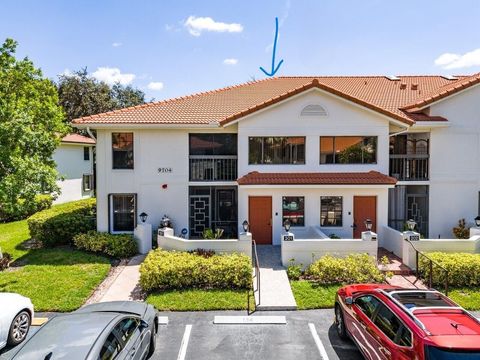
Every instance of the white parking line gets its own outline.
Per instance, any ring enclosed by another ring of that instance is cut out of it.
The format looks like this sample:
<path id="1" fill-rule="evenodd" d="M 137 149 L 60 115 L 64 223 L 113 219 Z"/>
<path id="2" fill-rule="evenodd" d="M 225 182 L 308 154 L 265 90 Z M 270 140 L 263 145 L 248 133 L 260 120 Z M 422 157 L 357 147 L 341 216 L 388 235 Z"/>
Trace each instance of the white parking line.
<path id="1" fill-rule="evenodd" d="M 188 324 L 190 325 L 186 325 L 185 331 L 182 340 L 177 360 L 184 360 L 185 358 L 188 345 L 189 339 L 191 333 L 192 325 Z"/>
<path id="2" fill-rule="evenodd" d="M 320 339 L 315 327 L 316 326 L 312 323 L 309 323 L 308 325 L 310 330 L 318 349 L 322 360 L 329 360 L 326 350 L 321 340 Z"/>
<path id="3" fill-rule="evenodd" d="M 214 324 L 286 324 L 286 316 L 214 316 Z"/>

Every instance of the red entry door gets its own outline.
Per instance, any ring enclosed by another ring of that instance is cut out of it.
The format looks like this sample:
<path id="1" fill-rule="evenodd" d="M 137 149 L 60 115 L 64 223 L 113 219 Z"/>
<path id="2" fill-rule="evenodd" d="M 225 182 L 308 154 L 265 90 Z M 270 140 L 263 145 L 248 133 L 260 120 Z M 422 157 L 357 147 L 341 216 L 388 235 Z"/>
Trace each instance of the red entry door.
<path id="1" fill-rule="evenodd" d="M 272 244 L 272 198 L 269 196 L 251 196 L 249 199 L 249 217 L 250 231 L 254 240 L 255 240 L 257 244 Z"/>
<path id="2" fill-rule="evenodd" d="M 365 219 L 370 219 L 373 223 L 372 227 L 372 231 L 376 233 L 376 207 L 377 201 L 376 196 L 354 196 L 354 209 L 353 213 L 354 217 L 354 225 L 353 238 L 357 239 L 361 238 L 361 232 L 366 231 L 365 224 Z"/>

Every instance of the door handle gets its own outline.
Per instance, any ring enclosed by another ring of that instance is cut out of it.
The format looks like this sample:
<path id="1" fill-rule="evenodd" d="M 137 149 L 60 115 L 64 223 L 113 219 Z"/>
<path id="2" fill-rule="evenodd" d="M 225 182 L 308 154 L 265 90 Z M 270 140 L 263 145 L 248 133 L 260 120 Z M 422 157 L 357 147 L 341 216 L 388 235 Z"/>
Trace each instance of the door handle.
<path id="1" fill-rule="evenodd" d="M 380 352 L 384 355 L 389 358 L 391 356 L 391 352 L 386 348 L 382 346 L 380 346 L 379 349 Z"/>

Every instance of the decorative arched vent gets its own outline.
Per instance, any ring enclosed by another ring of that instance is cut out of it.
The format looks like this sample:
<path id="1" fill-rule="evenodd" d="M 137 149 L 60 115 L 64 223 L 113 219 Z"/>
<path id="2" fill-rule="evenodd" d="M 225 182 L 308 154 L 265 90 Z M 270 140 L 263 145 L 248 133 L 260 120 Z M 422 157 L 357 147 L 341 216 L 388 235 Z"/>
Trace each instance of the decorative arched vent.
<path id="1" fill-rule="evenodd" d="M 301 112 L 301 116 L 327 116 L 327 112 L 324 107 L 318 104 L 312 104 L 304 107 Z"/>

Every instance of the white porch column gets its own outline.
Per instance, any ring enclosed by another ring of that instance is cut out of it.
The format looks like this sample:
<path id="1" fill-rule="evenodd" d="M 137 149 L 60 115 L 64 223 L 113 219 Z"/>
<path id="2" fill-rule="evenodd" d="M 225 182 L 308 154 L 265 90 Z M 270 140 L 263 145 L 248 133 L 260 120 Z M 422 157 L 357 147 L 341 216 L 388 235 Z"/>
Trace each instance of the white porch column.
<path id="1" fill-rule="evenodd" d="M 402 233 L 404 240 L 402 246 L 402 262 L 412 269 L 416 271 L 416 256 L 415 251 L 411 245 L 407 241 L 415 242 L 420 240 L 420 234 L 416 232 L 412 231 L 406 231 Z"/>
<path id="2" fill-rule="evenodd" d="M 243 232 L 239 234 L 239 241 L 246 242 L 250 242 L 248 243 L 252 244 L 252 233 L 248 232 Z M 248 248 L 248 254 L 251 258 L 252 254 L 252 248 L 251 244 Z"/>
<path id="3" fill-rule="evenodd" d="M 138 250 L 140 254 L 147 254 L 152 248 L 152 225 L 148 223 L 139 223 L 134 230 L 134 237 L 136 241 L 138 246 Z"/>

